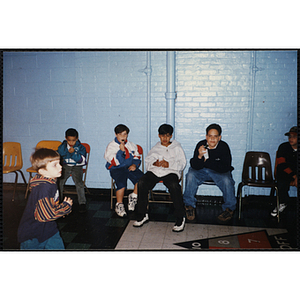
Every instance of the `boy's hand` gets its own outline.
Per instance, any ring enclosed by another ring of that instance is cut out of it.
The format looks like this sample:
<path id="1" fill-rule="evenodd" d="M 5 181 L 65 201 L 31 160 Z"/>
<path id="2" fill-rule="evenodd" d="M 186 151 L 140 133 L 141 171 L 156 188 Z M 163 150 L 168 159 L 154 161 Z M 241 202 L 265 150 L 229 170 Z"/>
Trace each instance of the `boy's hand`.
<path id="1" fill-rule="evenodd" d="M 64 202 L 66 202 L 70 205 L 72 206 L 73 204 L 73 200 L 71 198 L 67 197 L 65 197 L 64 200 Z"/>
<path id="2" fill-rule="evenodd" d="M 170 167 L 169 166 L 169 163 L 167 161 L 163 160 L 160 162 L 161 166 L 161 167 L 166 168 Z"/>
<path id="3" fill-rule="evenodd" d="M 152 164 L 155 166 L 160 167 L 161 166 L 159 160 L 158 159 Z"/>
<path id="4" fill-rule="evenodd" d="M 130 171 L 135 171 L 137 168 L 135 164 L 133 164 L 127 169 Z"/>
<path id="5" fill-rule="evenodd" d="M 207 151 L 207 150 L 204 146 L 203 144 L 202 146 L 200 146 L 198 150 L 199 154 L 198 153 L 198 157 L 200 160 L 203 156 Z"/>
<path id="6" fill-rule="evenodd" d="M 70 152 L 68 153 L 73 153 L 75 151 L 73 147 L 70 147 L 68 151 Z"/>
<path id="7" fill-rule="evenodd" d="M 157 160 L 152 164 L 155 166 L 160 167 L 167 168 L 169 167 L 169 163 L 167 161 L 163 160 L 161 161 Z"/>
<path id="8" fill-rule="evenodd" d="M 125 143 L 122 142 L 120 145 L 120 150 L 124 152 L 125 150 Z"/>

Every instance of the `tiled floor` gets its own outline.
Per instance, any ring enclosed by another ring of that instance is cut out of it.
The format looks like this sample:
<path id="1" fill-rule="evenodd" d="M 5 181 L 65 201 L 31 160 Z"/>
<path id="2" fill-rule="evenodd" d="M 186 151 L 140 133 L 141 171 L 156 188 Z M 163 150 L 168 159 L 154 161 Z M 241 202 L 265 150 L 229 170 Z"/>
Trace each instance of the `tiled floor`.
<path id="1" fill-rule="evenodd" d="M 209 239 L 215 237 L 221 237 L 264 230 L 266 228 L 245 227 L 218 225 L 207 225 L 187 223 L 183 232 L 176 233 L 172 232 L 173 223 L 167 222 L 149 222 L 140 228 L 136 228 L 132 226 L 133 221 L 130 221 L 125 231 L 115 249 L 118 250 L 183 250 L 185 249 L 175 243 L 179 243 L 196 240 Z M 286 229 L 272 229 L 266 229 L 268 235 L 279 235 L 288 233 Z M 200 251 L 201 248 L 197 247 Z"/>
<path id="2" fill-rule="evenodd" d="M 67 250 L 120 250 L 183 250 L 187 249 L 174 244 L 196 240 L 233 235 L 262 230 L 266 230 L 269 236 L 284 234 L 284 241 L 293 249 L 298 248 L 297 231 L 296 205 L 286 210 L 281 216 L 281 220 L 278 225 L 276 218 L 270 216 L 273 205 L 268 198 L 256 197 L 249 197 L 243 208 L 243 217 L 239 221 L 236 212 L 231 222 L 225 225 L 219 225 L 216 218 L 221 211 L 220 200 L 216 197 L 208 199 L 201 199 L 197 207 L 197 219 L 192 223 L 187 223 L 184 231 L 179 233 L 172 232 L 172 228 L 175 222 L 172 205 L 152 203 L 149 210 L 150 222 L 139 228 L 133 228 L 132 223 L 135 218 L 134 212 L 126 218 L 119 218 L 114 211 L 110 209 L 109 190 L 90 189 L 92 195 L 87 195 L 88 209 L 84 214 L 79 214 L 76 195 L 70 195 L 74 200 L 75 204 L 72 213 L 66 217 L 56 220 Z M 11 201 L 13 189 L 11 184 L 3 184 L 3 193 L 2 213 L 3 225 L 3 250 L 19 250 L 17 239 L 17 230 L 26 202 L 24 198 L 25 188 L 22 184 L 18 186 L 15 201 Z"/>

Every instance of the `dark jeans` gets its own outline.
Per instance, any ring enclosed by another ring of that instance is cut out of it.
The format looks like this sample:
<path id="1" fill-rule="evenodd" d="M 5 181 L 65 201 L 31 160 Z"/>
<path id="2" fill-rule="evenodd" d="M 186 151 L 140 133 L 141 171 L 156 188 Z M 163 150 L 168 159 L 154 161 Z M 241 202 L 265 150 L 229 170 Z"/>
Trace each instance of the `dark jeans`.
<path id="1" fill-rule="evenodd" d="M 288 205 L 290 204 L 290 200 L 289 193 L 288 193 L 290 189 L 290 183 L 293 179 L 293 177 L 292 176 L 288 176 L 285 174 L 284 173 L 281 177 L 277 172 L 277 183 L 278 189 L 279 201 L 281 204 L 284 203 Z"/>
<path id="2" fill-rule="evenodd" d="M 141 177 L 138 183 L 138 198 L 137 209 L 138 217 L 143 216 L 148 210 L 148 195 L 150 190 L 152 190 L 159 181 L 162 181 L 164 185 L 168 188 L 174 205 L 175 213 L 176 218 L 182 218 L 185 214 L 182 195 L 178 177 L 176 174 L 172 173 L 162 177 L 158 177 L 153 173 L 149 171 Z"/>

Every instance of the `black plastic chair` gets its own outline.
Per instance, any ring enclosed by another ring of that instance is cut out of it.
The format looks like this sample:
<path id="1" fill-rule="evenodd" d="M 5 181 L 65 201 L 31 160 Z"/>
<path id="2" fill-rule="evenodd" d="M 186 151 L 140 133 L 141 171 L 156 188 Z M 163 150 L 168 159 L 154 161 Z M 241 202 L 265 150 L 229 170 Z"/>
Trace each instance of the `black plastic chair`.
<path id="1" fill-rule="evenodd" d="M 246 153 L 244 161 L 243 169 L 242 174 L 242 181 L 238 186 L 237 196 L 239 199 L 239 219 L 241 219 L 242 201 L 242 189 L 244 186 L 259 187 L 270 188 L 276 190 L 277 206 L 278 215 L 277 216 L 279 223 L 279 201 L 278 190 L 277 185 L 273 178 L 272 171 L 271 162 L 269 154 L 265 152 L 259 152 L 251 151 Z"/>

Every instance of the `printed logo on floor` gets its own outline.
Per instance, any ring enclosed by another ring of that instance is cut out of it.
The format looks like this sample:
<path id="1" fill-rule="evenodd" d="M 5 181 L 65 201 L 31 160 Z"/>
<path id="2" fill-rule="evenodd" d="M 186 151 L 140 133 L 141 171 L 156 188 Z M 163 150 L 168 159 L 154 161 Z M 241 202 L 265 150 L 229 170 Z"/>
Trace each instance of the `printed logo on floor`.
<path id="1" fill-rule="evenodd" d="M 193 250 L 214 249 L 225 249 L 229 250 L 240 249 L 291 249 L 293 248 L 288 241 L 288 237 L 284 234 L 278 234 L 273 236 L 269 236 L 266 230 L 262 230 L 254 232 L 246 233 L 211 238 L 196 240 L 179 243 L 175 243 L 175 245 L 185 248 Z"/>

